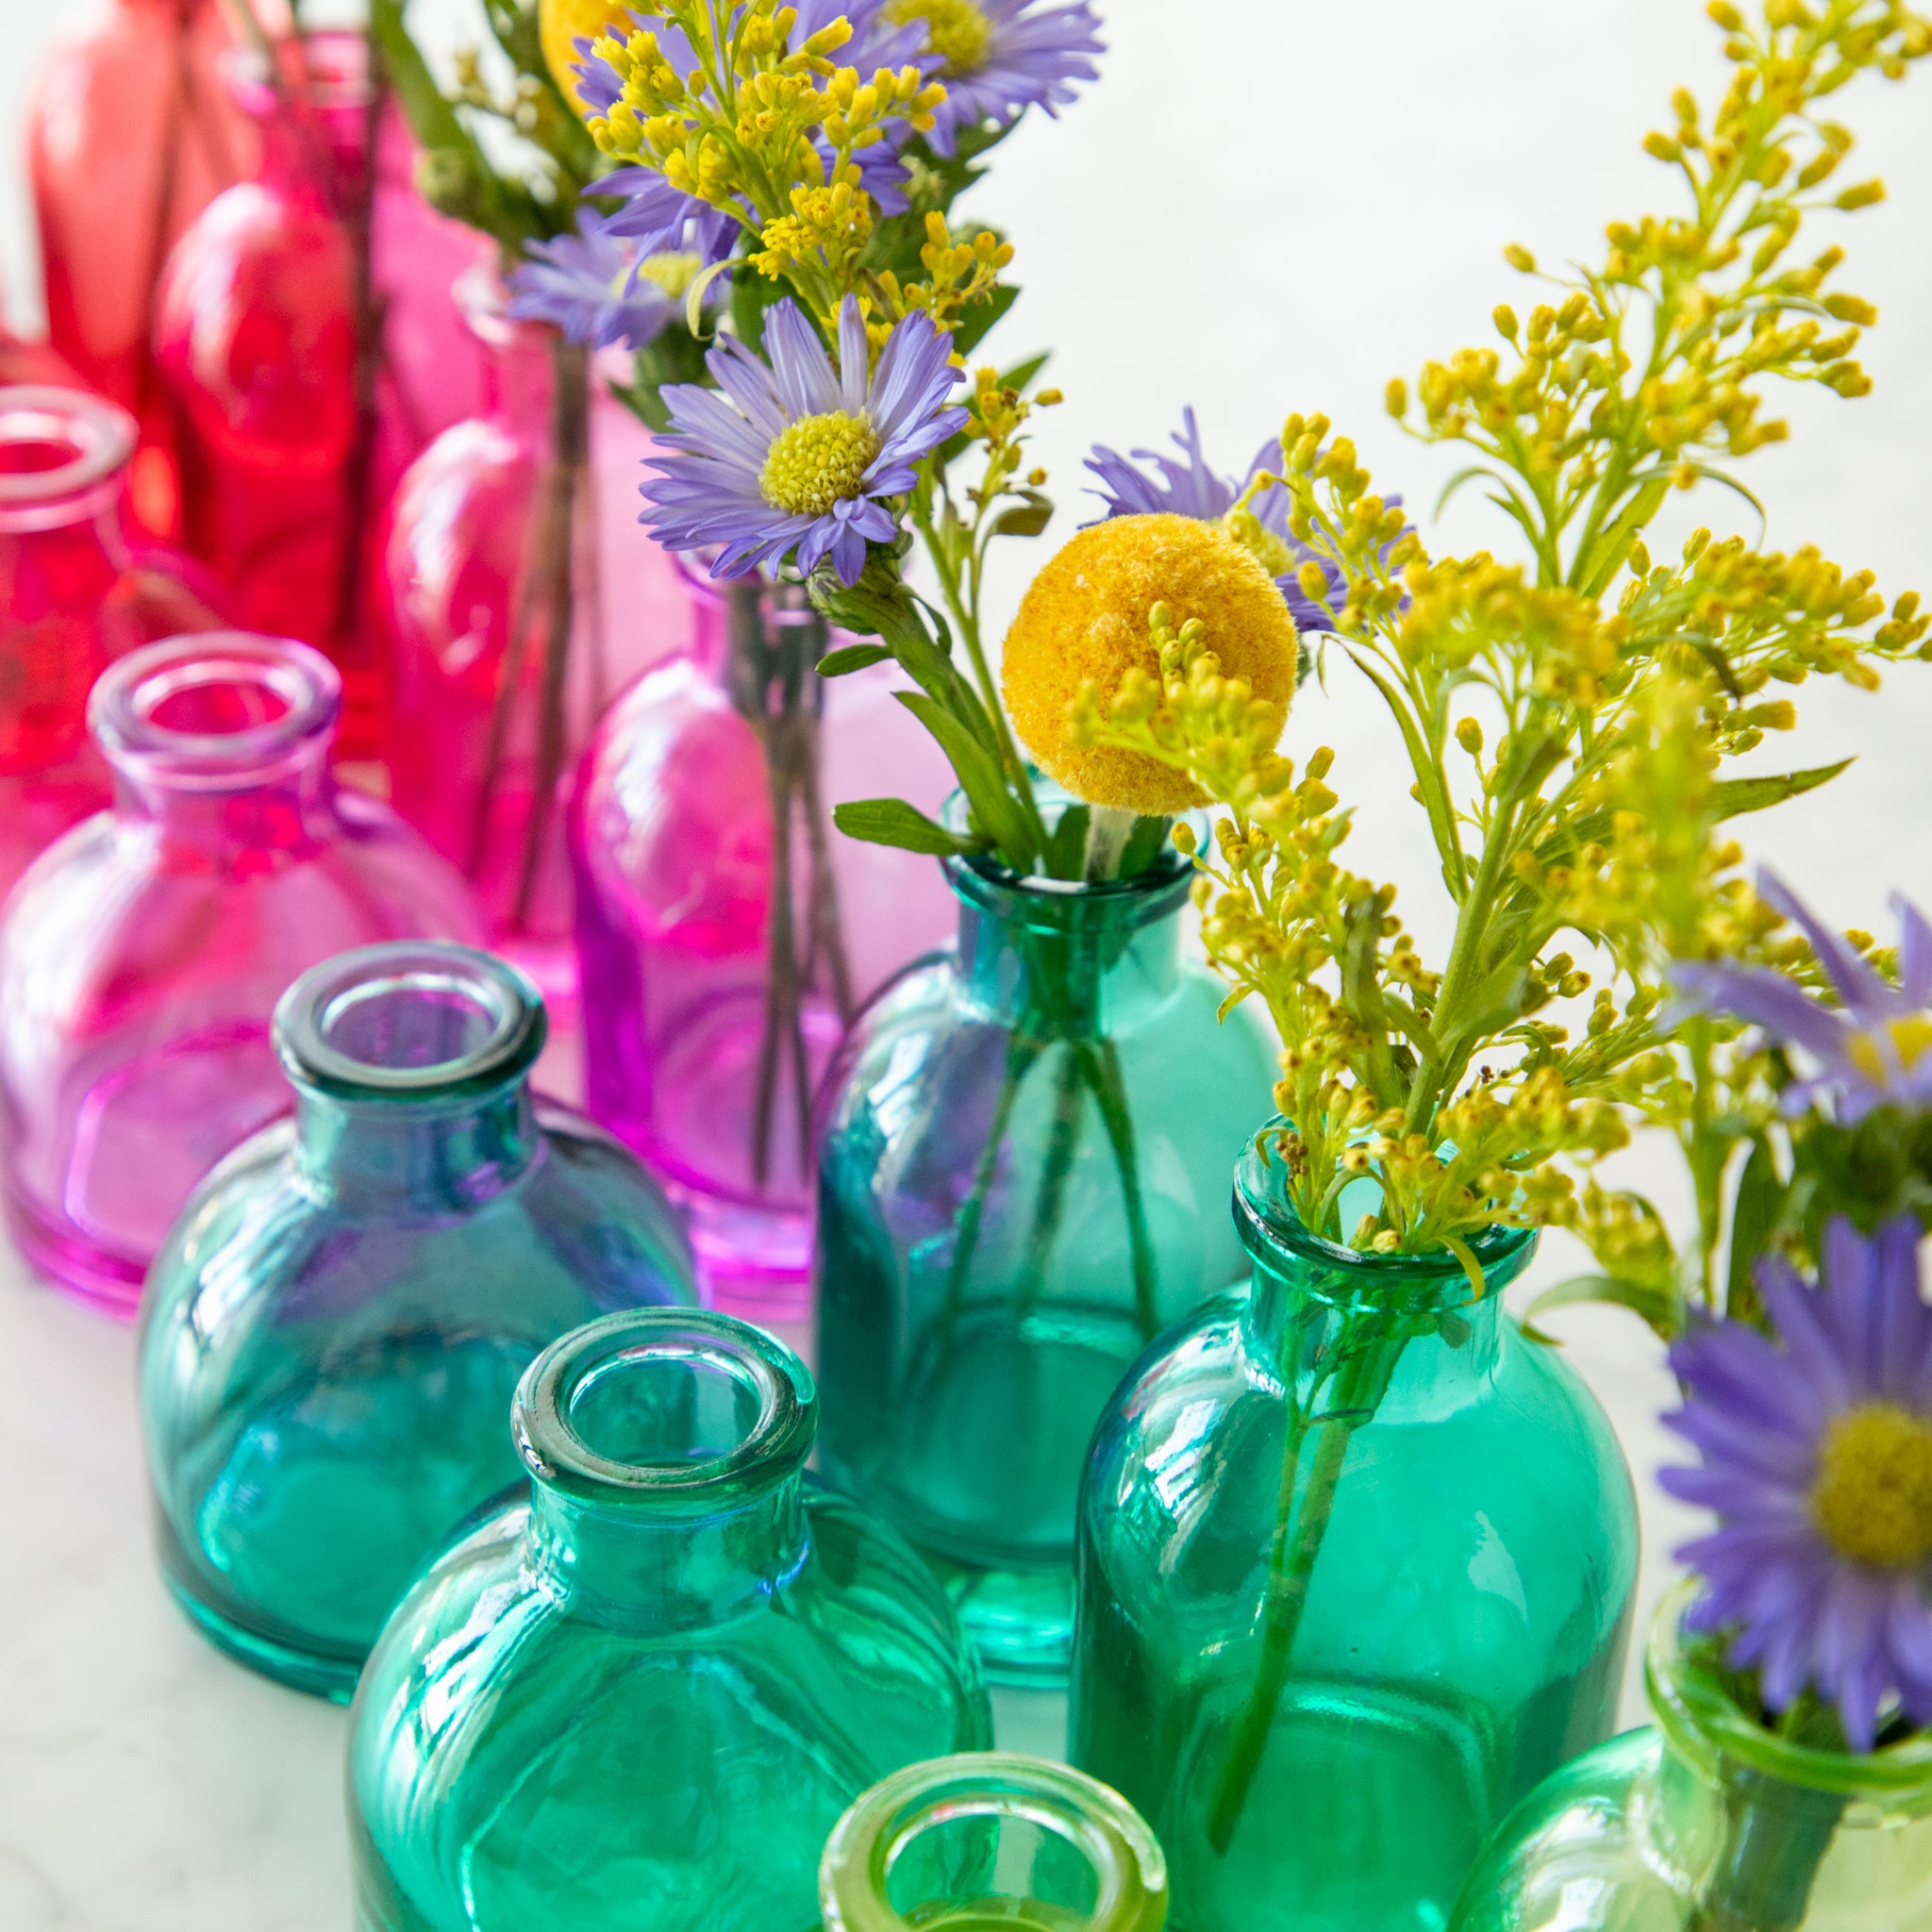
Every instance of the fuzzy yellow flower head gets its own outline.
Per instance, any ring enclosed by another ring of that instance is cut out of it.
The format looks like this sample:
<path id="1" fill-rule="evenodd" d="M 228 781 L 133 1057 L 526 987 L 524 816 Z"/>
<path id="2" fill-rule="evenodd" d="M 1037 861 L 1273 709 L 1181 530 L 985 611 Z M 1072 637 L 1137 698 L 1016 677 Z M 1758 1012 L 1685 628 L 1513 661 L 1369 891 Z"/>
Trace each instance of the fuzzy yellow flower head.
<path id="1" fill-rule="evenodd" d="M 540 0 L 539 23 L 544 59 L 556 83 L 580 114 L 586 109 L 573 71 L 579 58 L 573 43 L 580 37 L 594 41 L 607 32 L 621 42 L 627 40 L 635 24 L 631 8 L 617 0 Z"/>
<path id="2" fill-rule="evenodd" d="M 1254 555 L 1215 525 L 1174 514 L 1117 516 L 1077 533 L 1030 584 L 1005 643 L 1002 673 L 1005 696 L 1014 725 L 1039 764 L 1072 792 L 1093 803 L 1154 814 L 1177 812 L 1205 802 L 1191 778 L 1140 752 L 1075 742 L 1071 718 L 1074 700 L 1090 682 L 1105 707 L 1133 669 L 1158 681 L 1161 670 L 1148 623 L 1154 606 L 1167 605 L 1176 625 L 1197 619 L 1205 625 L 1226 677 L 1246 679 L 1255 697 L 1286 708 L 1295 688 L 1297 636 L 1281 593 Z"/>

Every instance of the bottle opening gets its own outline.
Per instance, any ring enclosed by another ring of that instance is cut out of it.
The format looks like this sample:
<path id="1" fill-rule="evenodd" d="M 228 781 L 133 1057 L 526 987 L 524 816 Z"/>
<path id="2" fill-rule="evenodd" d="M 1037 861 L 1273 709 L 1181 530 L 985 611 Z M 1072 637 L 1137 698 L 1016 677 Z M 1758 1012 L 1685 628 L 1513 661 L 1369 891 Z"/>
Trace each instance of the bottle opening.
<path id="1" fill-rule="evenodd" d="M 341 1099 L 451 1098 L 481 1093 L 525 1074 L 544 1043 L 545 1018 L 541 996 L 526 976 L 492 955 L 455 943 L 402 941 L 356 949 L 324 962 L 294 982 L 278 1006 L 275 1025 L 276 1047 L 293 1080 Z"/>
<path id="2" fill-rule="evenodd" d="M 92 514 L 112 501 L 135 446 L 137 432 L 132 417 L 113 404 L 82 391 L 53 387 L 25 385 L 0 388 L 0 528 L 18 530 L 53 526 Z"/>
<path id="3" fill-rule="evenodd" d="M 622 1311 L 566 1335 L 533 1363 L 519 1390 L 514 1411 L 519 1450 L 538 1480 L 588 1500 L 612 1502 L 642 1497 L 722 1500 L 729 1488 L 765 1488 L 802 1466 L 816 1434 L 816 1394 L 809 1374 L 791 1351 L 749 1324 L 712 1311 L 666 1308 Z"/>

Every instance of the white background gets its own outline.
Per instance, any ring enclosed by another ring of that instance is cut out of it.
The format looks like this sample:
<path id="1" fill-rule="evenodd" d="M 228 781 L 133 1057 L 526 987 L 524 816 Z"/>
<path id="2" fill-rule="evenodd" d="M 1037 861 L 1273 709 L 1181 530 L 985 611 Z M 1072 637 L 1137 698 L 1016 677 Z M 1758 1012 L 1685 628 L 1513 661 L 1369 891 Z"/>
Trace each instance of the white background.
<path id="1" fill-rule="evenodd" d="M 1723 85 L 1718 39 L 1692 0 L 1356 0 L 1104 1 L 1111 45 L 1104 81 L 1058 123 L 1037 120 L 1008 143 L 977 206 L 1016 242 L 1023 302 L 993 345 L 1007 360 L 1049 344 L 1067 405 L 1044 418 L 1039 446 L 1074 524 L 1079 457 L 1094 440 L 1125 448 L 1162 441 L 1191 401 L 1220 463 L 1236 469 L 1289 410 L 1324 409 L 1356 439 L 1383 489 L 1404 491 L 1436 547 L 1507 546 L 1507 527 L 1474 498 L 1437 524 L 1429 510 L 1448 465 L 1396 432 L 1379 402 L 1389 376 L 1488 339 L 1493 304 L 1537 299 L 1498 254 L 1513 239 L 1551 262 L 1598 255 L 1605 221 L 1669 209 L 1673 176 L 1639 148 L 1680 81 L 1709 102 Z M 126 1335 L 34 1289 L 0 1257 L 0 1926 L 10 1932 L 341 1932 L 348 1914 L 339 1790 L 340 1713 L 249 1677 L 204 1650 L 164 1606 L 148 1557 Z M 1747 464 L 1776 548 L 1812 542 L 1849 567 L 1872 566 L 1887 592 L 1932 581 L 1925 517 L 1932 462 L 1932 72 L 1896 87 L 1873 80 L 1835 105 L 1861 140 L 1846 179 L 1881 172 L 1892 199 L 1831 229 L 1851 252 L 1842 281 L 1884 312 L 1862 353 L 1876 392 L 1852 405 L 1819 391 L 1773 397 L 1793 438 Z M 1931 904 L 1932 667 L 1906 666 L 1877 697 L 1807 686 L 1802 732 L 1774 748 L 1791 763 L 1858 758 L 1837 785 L 1744 826 L 1750 846 L 1837 921 L 1883 928 L 1892 887 Z M 1298 703 L 1288 748 L 1337 745 L 1339 790 L 1363 807 L 1353 863 L 1400 882 L 1405 914 L 1426 940 L 1441 924 L 1397 749 L 1364 690 L 1342 674 Z M 1613 1316 L 1579 1315 L 1562 1326 L 1573 1356 L 1612 1409 L 1645 1495 L 1647 1602 L 1686 1526 L 1648 1480 L 1666 1449 L 1652 1419 L 1669 1389 L 1648 1338 Z M 17 129 L 39 47 L 96 11 L 91 0 L 0 0 L 0 126 Z M 36 268 L 16 140 L 0 156 L 0 283 L 15 327 L 37 325 Z M 1052 1712 L 1008 1708 L 1016 1739 L 1049 1737 Z M 1033 558 L 1020 546 L 995 594 L 1008 609 Z M 1725 502 L 1708 493 L 1671 512 L 1723 523 Z M 1668 1191 L 1668 1161 L 1638 1163 Z"/>

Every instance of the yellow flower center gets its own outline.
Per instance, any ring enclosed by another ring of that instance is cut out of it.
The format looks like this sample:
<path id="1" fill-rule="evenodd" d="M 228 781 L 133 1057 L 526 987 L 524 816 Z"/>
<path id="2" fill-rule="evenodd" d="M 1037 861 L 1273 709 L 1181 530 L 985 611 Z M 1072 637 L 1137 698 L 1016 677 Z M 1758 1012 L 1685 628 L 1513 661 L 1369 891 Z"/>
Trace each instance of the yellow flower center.
<path id="1" fill-rule="evenodd" d="M 1847 1558 L 1877 1568 L 1898 1570 L 1915 1568 L 1932 1555 L 1932 1425 L 1924 1417 L 1883 1400 L 1856 1405 L 1834 1420 L 1826 1432 L 1810 1497 L 1813 1518 L 1828 1542 Z"/>
<path id="2" fill-rule="evenodd" d="M 888 0 L 886 14 L 894 24 L 903 25 L 915 19 L 924 20 L 929 49 L 942 58 L 946 75 L 959 75 L 972 72 L 985 61 L 993 33 L 990 20 L 974 0 Z"/>
<path id="3" fill-rule="evenodd" d="M 1882 1085 L 1896 1069 L 1908 1070 L 1932 1045 L 1932 1016 L 1912 1015 L 1889 1022 L 1881 1033 L 1854 1034 L 1846 1050 L 1854 1064 L 1874 1081 Z"/>
<path id="4" fill-rule="evenodd" d="M 1295 570 L 1298 559 L 1285 540 L 1263 525 L 1251 510 L 1234 509 L 1221 519 L 1222 527 L 1260 562 L 1271 577 L 1280 577 Z"/>
<path id="5" fill-rule="evenodd" d="M 700 271 L 702 259 L 694 253 L 667 251 L 647 256 L 641 265 L 641 275 L 660 288 L 674 301 L 682 298 Z"/>
<path id="6" fill-rule="evenodd" d="M 864 473 L 879 452 L 879 439 L 868 421 L 840 409 L 798 418 L 774 441 L 759 475 L 759 489 L 767 504 L 789 514 L 822 515 L 840 501 L 859 496 Z"/>

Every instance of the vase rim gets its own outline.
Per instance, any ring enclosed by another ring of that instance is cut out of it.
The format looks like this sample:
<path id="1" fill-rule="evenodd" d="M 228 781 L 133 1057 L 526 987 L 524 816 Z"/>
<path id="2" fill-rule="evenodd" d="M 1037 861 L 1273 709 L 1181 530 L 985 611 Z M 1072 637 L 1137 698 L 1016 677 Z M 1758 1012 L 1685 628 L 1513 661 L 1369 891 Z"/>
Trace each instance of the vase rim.
<path id="1" fill-rule="evenodd" d="M 800 1473 L 817 1434 L 817 1393 L 811 1374 L 792 1350 L 749 1324 L 709 1308 L 653 1307 L 621 1310 L 577 1328 L 552 1343 L 525 1372 L 513 1402 L 513 1432 L 519 1455 L 537 1482 L 580 1504 L 609 1510 L 673 1507 L 682 1514 L 724 1513 Z M 730 1382 L 756 1402 L 756 1411 L 732 1443 L 675 1457 L 619 1457 L 587 1441 L 575 1417 L 580 1402 L 613 1376 L 649 1373 L 661 1364 L 699 1370 Z"/>
<path id="2" fill-rule="evenodd" d="M 1932 1734 L 1921 1734 L 1865 1755 L 1817 1750 L 1776 1737 L 1739 1706 L 1715 1678 L 1696 1667 L 1685 1645 L 1683 1624 L 1699 1592 L 1700 1579 L 1693 1575 L 1683 1577 L 1663 1597 L 1655 1615 L 1645 1658 L 1645 1686 L 1657 1724 L 1674 1747 L 1710 1777 L 1718 1778 L 1725 1761 L 1807 1790 L 1873 1800 L 1907 1799 L 1932 1808 Z"/>
<path id="3" fill-rule="evenodd" d="M 326 959 L 296 978 L 277 1004 L 272 1027 L 276 1053 L 289 1075 L 299 1086 L 348 1103 L 455 1102 L 479 1097 L 526 1074 L 546 1042 L 547 1019 L 542 996 L 533 981 L 508 961 L 475 947 L 449 941 L 389 941 L 353 949 Z"/>
<path id="4" fill-rule="evenodd" d="M 295 641 L 231 630 L 181 635 L 144 646 L 117 660 L 95 681 L 87 705 L 90 731 L 109 761 L 133 775 L 157 779 L 186 790 L 224 791 L 246 788 L 323 746 L 333 734 L 341 704 L 341 675 L 319 651 Z M 165 713 L 212 697 L 224 691 L 229 713 L 215 729 L 196 728 Z"/>
<path id="5" fill-rule="evenodd" d="M 976 1751 L 913 1764 L 888 1776 L 858 1796 L 833 1829 L 821 1863 L 820 1898 L 826 1932 L 907 1932 L 908 1922 L 887 1903 L 889 1876 L 901 1854 L 921 1831 L 961 1819 L 1009 1817 L 1057 1834 L 1085 1856 L 1095 1877 L 1098 1896 L 1085 1922 L 1098 1932 L 1159 1932 L 1166 1920 L 1168 1878 L 1165 1857 L 1154 1834 L 1133 1807 L 1112 1788 L 1067 1765 L 1010 1753 Z"/>
<path id="6" fill-rule="evenodd" d="M 71 451 L 65 459 L 43 468 L 0 471 L 0 530 L 19 531 L 58 527 L 94 514 L 113 500 L 137 441 L 137 425 L 131 414 L 108 399 L 56 384 L 0 386 L 0 454 L 30 444 Z"/>

